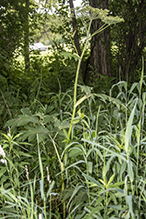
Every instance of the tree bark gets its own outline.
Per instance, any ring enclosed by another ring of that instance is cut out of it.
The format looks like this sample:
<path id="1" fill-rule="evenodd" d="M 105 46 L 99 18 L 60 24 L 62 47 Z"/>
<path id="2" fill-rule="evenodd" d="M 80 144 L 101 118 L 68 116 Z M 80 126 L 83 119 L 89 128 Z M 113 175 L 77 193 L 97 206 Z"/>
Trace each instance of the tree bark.
<path id="1" fill-rule="evenodd" d="M 111 69 L 110 42 L 110 29 L 108 28 L 99 34 L 92 37 L 90 49 L 91 49 L 90 56 L 87 61 L 86 70 L 84 74 L 84 83 L 87 84 L 88 84 L 90 80 L 92 82 L 99 78 L 103 76 L 111 76 Z M 103 0 L 105 1 L 99 0 L 89 0 L 89 5 L 95 8 L 99 8 L 106 9 L 108 8 L 108 0 Z M 93 33 L 103 25 L 102 21 L 98 19 L 99 20 L 93 20 L 91 26 L 91 31 L 90 29 L 91 34 Z"/>
<path id="2" fill-rule="evenodd" d="M 25 10 L 26 8 L 26 14 L 25 16 L 26 20 L 24 26 L 24 53 L 25 65 L 25 69 L 28 73 L 30 69 L 30 65 L 29 50 L 29 0 L 26 0 L 26 5 Z"/>
<path id="3" fill-rule="evenodd" d="M 125 25 L 128 29 L 128 33 L 124 34 L 126 32 L 123 26 L 123 39 L 125 40 L 125 46 L 122 50 L 119 50 L 119 52 L 118 57 L 121 68 L 121 72 L 122 80 L 127 80 L 134 81 L 134 78 L 136 74 L 136 70 L 138 69 L 138 65 L 142 55 L 143 50 L 146 45 L 146 19 L 145 21 L 146 6 L 145 2 L 143 0 L 138 3 L 136 2 L 134 3 L 130 1 L 127 2 L 125 6 L 124 15 Z M 118 47 L 121 49 L 120 46 Z"/>
<path id="4" fill-rule="evenodd" d="M 69 0 L 70 7 L 72 15 L 72 19 L 73 33 L 74 41 L 79 57 L 81 55 L 81 51 L 79 41 L 78 33 L 77 22 L 75 12 L 73 1 L 74 0 Z"/>

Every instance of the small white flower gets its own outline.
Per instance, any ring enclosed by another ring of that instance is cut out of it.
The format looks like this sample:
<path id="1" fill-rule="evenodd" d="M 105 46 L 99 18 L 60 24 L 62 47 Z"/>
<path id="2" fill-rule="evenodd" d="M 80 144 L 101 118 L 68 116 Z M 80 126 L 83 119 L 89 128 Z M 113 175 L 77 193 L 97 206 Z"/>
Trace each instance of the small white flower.
<path id="1" fill-rule="evenodd" d="M 0 156 L 1 154 L 4 158 L 5 157 L 5 153 L 1 145 L 0 146 Z"/>
<path id="2" fill-rule="evenodd" d="M 27 165 L 25 165 L 26 175 L 26 177 L 29 181 L 29 174 Z"/>
<path id="3" fill-rule="evenodd" d="M 6 165 L 7 165 L 7 160 L 5 159 L 1 159 L 0 162 Z"/>
<path id="4" fill-rule="evenodd" d="M 42 219 L 42 214 L 39 214 L 39 218 L 37 219 Z"/>
<path id="5" fill-rule="evenodd" d="M 11 138 L 11 134 L 9 133 L 7 134 L 9 138 Z"/>
<path id="6" fill-rule="evenodd" d="M 47 179 L 49 183 L 50 185 L 51 183 L 49 172 L 48 167 L 46 167 L 47 173 Z"/>

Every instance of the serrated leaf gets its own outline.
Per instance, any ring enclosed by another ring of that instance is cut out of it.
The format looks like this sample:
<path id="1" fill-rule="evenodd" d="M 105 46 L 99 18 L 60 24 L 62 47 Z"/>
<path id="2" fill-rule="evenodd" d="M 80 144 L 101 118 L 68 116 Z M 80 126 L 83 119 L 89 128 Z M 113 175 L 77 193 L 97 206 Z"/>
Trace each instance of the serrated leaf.
<path id="1" fill-rule="evenodd" d="M 39 122 L 38 118 L 33 116 L 24 115 L 18 120 L 17 125 L 18 126 L 23 126 L 30 122 L 38 124 Z"/>
<path id="2" fill-rule="evenodd" d="M 22 135 L 20 138 L 23 140 L 21 141 L 23 141 L 28 138 L 29 141 L 32 141 L 35 137 L 36 139 L 36 135 L 39 134 L 39 138 L 42 137 L 43 137 L 48 134 L 49 134 L 49 130 L 41 126 L 41 127 L 34 128 L 30 127 L 32 128 L 28 128 L 28 130 L 23 130 L 21 131 Z"/>
<path id="3" fill-rule="evenodd" d="M 4 127 L 9 127 L 7 126 L 12 127 L 13 127 L 17 126 L 18 118 L 17 119 L 13 119 L 9 120 L 5 123 Z"/>
<path id="4" fill-rule="evenodd" d="M 46 115 L 44 118 L 44 123 L 49 123 L 55 119 L 50 115 Z"/>
<path id="5" fill-rule="evenodd" d="M 60 129 L 61 130 L 62 129 L 69 128 L 70 127 L 70 123 L 68 121 L 64 120 L 65 121 L 60 121 L 58 118 L 55 122 L 54 126 Z"/>

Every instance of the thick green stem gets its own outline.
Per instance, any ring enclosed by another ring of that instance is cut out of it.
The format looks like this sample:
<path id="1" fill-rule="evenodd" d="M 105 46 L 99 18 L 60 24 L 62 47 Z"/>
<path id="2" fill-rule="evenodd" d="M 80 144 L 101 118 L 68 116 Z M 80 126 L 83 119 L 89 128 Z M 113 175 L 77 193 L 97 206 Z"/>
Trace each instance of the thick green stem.
<path id="1" fill-rule="evenodd" d="M 82 53 L 79 59 L 77 68 L 75 81 L 74 88 L 74 106 L 72 116 L 70 127 L 68 133 L 68 140 L 70 140 L 70 137 L 73 124 L 72 125 L 73 120 L 75 117 L 76 109 L 76 105 L 75 107 L 77 100 L 77 88 L 79 73 L 82 60 L 88 44 L 89 40 L 95 35 L 99 33 L 108 27 L 110 25 L 105 25 L 105 24 L 100 28 L 96 31 L 90 36 L 90 31 L 92 20 L 91 20 L 89 24 L 89 26 L 87 32 L 87 37 Z"/>
<path id="2" fill-rule="evenodd" d="M 68 139 L 70 139 L 71 132 L 73 124 L 72 126 L 72 122 L 75 116 L 76 111 L 76 107 L 75 107 L 77 100 L 77 86 L 79 74 L 81 63 L 85 52 L 90 38 L 89 36 L 91 24 L 92 21 L 91 20 L 88 28 L 87 37 L 87 39 L 84 46 L 81 56 L 79 59 L 77 68 L 75 81 L 74 88 L 74 106 L 72 116 L 71 122 L 68 134 Z"/>

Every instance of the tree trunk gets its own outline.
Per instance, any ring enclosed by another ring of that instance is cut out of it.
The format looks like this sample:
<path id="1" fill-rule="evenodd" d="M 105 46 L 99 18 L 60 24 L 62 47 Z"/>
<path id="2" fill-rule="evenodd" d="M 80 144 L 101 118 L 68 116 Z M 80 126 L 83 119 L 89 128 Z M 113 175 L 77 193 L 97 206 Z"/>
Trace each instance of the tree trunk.
<path id="1" fill-rule="evenodd" d="M 121 69 L 121 79 L 124 80 L 128 80 L 130 79 L 133 83 L 136 72 L 140 66 L 138 67 L 139 62 L 141 58 L 143 50 L 146 45 L 146 19 L 145 21 L 146 5 L 144 1 L 143 1 L 133 4 L 133 2 L 129 1 L 126 4 L 125 8 L 124 13 L 125 26 L 129 28 L 126 29 L 128 29 L 127 34 L 126 33 L 124 36 L 125 30 L 123 26 L 123 39 L 125 40 L 125 45 L 124 49 L 119 50 L 118 59 Z M 118 47 L 121 49 L 120 46 Z"/>
<path id="2" fill-rule="evenodd" d="M 84 74 L 84 83 L 87 84 L 88 84 L 89 81 L 92 82 L 99 78 L 103 76 L 111 76 L 111 67 L 110 44 L 110 30 L 109 28 L 98 34 L 92 37 L 91 44 L 90 49 L 91 47 L 91 51 L 90 56 L 87 61 L 86 70 Z M 100 1 L 102 0 L 89 0 L 89 5 L 95 8 L 99 8 L 106 9 L 108 8 L 108 0 Z M 93 20 L 91 26 L 91 34 L 93 33 L 103 25 L 102 21 L 98 19 L 99 20 Z"/>
<path id="3" fill-rule="evenodd" d="M 29 0 L 26 0 L 26 9 L 25 7 L 26 11 L 25 19 L 26 19 L 24 26 L 24 53 L 25 65 L 25 69 L 28 73 L 30 69 L 30 65 L 29 50 Z"/>
<path id="4" fill-rule="evenodd" d="M 81 51 L 79 41 L 78 32 L 77 23 L 76 19 L 74 6 L 73 1 L 74 0 L 69 0 L 70 7 L 72 15 L 72 19 L 73 31 L 74 42 L 79 56 L 81 55 Z"/>

